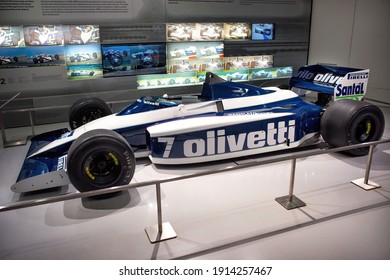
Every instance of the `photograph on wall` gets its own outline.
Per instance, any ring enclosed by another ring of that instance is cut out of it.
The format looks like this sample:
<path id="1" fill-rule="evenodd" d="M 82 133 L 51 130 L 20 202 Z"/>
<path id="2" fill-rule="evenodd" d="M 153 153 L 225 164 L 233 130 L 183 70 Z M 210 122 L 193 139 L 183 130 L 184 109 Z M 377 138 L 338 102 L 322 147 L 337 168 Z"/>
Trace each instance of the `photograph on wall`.
<path id="1" fill-rule="evenodd" d="M 98 44 L 100 43 L 100 39 L 99 26 L 95 25 L 64 25 L 63 28 L 64 45 L 79 45 L 94 44 Z"/>
<path id="2" fill-rule="evenodd" d="M 187 43 L 167 43 L 167 51 L 168 59 L 173 60 L 196 59 L 209 58 L 220 58 L 224 57 L 224 42 L 191 42 Z"/>
<path id="3" fill-rule="evenodd" d="M 291 66 L 287 66 L 289 67 L 279 67 L 260 69 L 250 69 L 249 72 L 249 79 L 251 80 L 268 79 L 283 78 L 287 78 L 291 77 L 293 70 Z"/>
<path id="4" fill-rule="evenodd" d="M 225 23 L 224 26 L 224 39 L 227 40 L 249 40 L 251 37 L 251 24 L 247 23 Z"/>
<path id="5" fill-rule="evenodd" d="M 167 58 L 171 60 L 178 59 L 176 60 L 191 59 L 195 59 L 197 56 L 197 43 L 193 42 L 188 42 L 190 43 L 167 43 Z"/>
<path id="6" fill-rule="evenodd" d="M 198 59 L 207 58 L 223 58 L 224 56 L 224 43 L 220 42 L 200 42 L 198 43 L 197 44 L 197 57 Z"/>
<path id="7" fill-rule="evenodd" d="M 22 26 L 0 26 L 0 48 L 8 48 L 25 47 L 23 28 Z"/>
<path id="8" fill-rule="evenodd" d="M 168 42 L 183 41 L 191 41 L 195 40 L 194 35 L 195 37 L 196 31 L 196 24 L 194 23 L 170 23 L 166 25 L 166 39 Z"/>
<path id="9" fill-rule="evenodd" d="M 261 62 L 260 62 L 262 66 L 261 68 L 273 67 L 274 66 L 273 55 L 262 55 L 261 60 Z"/>
<path id="10" fill-rule="evenodd" d="M 28 66 L 27 65 L 26 53 L 25 48 L 0 48 L 0 68 L 4 69 L 5 68 L 16 68 Z"/>
<path id="11" fill-rule="evenodd" d="M 273 65 L 273 56 L 271 55 L 265 55 L 263 56 L 250 56 L 230 57 L 226 57 L 224 58 L 225 70 L 230 70 L 235 69 L 233 70 L 248 69 L 258 69 L 272 67 Z"/>
<path id="12" fill-rule="evenodd" d="M 99 45 L 74 45 L 70 46 L 65 46 L 66 62 L 68 64 L 97 64 L 101 63 L 101 49 Z"/>
<path id="13" fill-rule="evenodd" d="M 67 72 L 68 80 L 82 80 L 91 79 L 102 78 L 103 76 L 103 71 L 101 65 L 102 64 L 78 64 L 80 65 L 75 64 L 77 65 L 67 65 Z"/>
<path id="14" fill-rule="evenodd" d="M 67 66 L 67 73 L 68 79 L 72 80 L 79 79 L 77 80 L 83 79 L 98 78 L 102 77 L 103 72 L 101 63 L 102 59 L 101 54 L 101 49 L 99 45 L 95 44 L 89 45 L 71 45 L 65 46 L 65 59 Z"/>
<path id="15" fill-rule="evenodd" d="M 258 23 L 256 24 L 252 24 L 252 40 L 273 40 L 274 38 L 274 24 L 268 24 Z"/>
<path id="16" fill-rule="evenodd" d="M 167 74 L 147 75 L 137 76 L 137 89 L 165 88 L 168 87 L 189 86 L 202 83 L 198 79 L 195 71 L 185 73 Z"/>
<path id="17" fill-rule="evenodd" d="M 283 68 L 278 68 L 276 71 L 276 75 L 278 78 L 287 77 L 288 77 L 288 78 L 292 76 L 293 71 L 292 67 L 285 67 Z"/>
<path id="18" fill-rule="evenodd" d="M 223 34 L 224 28 L 224 24 L 222 23 L 197 23 L 196 26 L 196 33 L 194 37 L 194 40 L 199 41 L 216 41 L 223 40 L 224 38 Z"/>
<path id="19" fill-rule="evenodd" d="M 62 30 L 62 25 L 37 25 L 35 26 L 24 26 L 24 38 L 26 46 L 63 46 L 64 42 Z"/>
<path id="20" fill-rule="evenodd" d="M 204 83 L 206 78 L 206 72 L 208 71 L 198 71 L 196 74 L 197 79 L 200 83 Z M 225 71 L 221 70 L 215 70 L 214 72 L 213 70 L 213 74 L 217 75 L 222 78 L 226 80 L 226 76 Z"/>
<path id="21" fill-rule="evenodd" d="M 198 60 L 188 60 L 182 59 L 184 60 L 168 60 L 167 63 L 167 72 L 170 73 L 175 73 L 192 72 L 197 70 Z"/>
<path id="22" fill-rule="evenodd" d="M 103 76 L 106 77 L 127 76 L 131 75 L 154 74 L 166 73 L 166 43 L 149 43 L 147 44 L 132 44 L 110 45 L 102 45 L 102 58 Z"/>
<path id="23" fill-rule="evenodd" d="M 224 69 L 224 63 L 222 58 L 208 58 L 210 59 L 205 59 L 199 60 L 198 65 L 199 65 L 198 70 L 199 71 L 201 72 L 206 71 L 219 71 Z"/>
<path id="24" fill-rule="evenodd" d="M 37 46 L 35 47 L 26 47 L 25 49 L 27 60 L 28 66 L 54 66 L 65 65 L 65 54 L 63 46 Z"/>
<path id="25" fill-rule="evenodd" d="M 245 81 L 249 79 L 249 69 L 245 69 L 235 70 L 234 69 L 230 70 L 224 71 L 224 77 L 226 81 Z"/>

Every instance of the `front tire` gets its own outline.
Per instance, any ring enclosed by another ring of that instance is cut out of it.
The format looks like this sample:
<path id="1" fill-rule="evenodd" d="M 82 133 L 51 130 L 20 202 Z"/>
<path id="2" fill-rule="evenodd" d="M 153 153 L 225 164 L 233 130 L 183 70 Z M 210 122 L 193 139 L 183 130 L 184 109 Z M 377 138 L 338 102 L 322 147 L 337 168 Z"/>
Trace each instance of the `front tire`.
<path id="1" fill-rule="evenodd" d="M 122 136 L 115 132 L 109 130 L 100 129 L 87 132 L 74 141 L 69 150 L 68 155 L 67 171 L 71 182 L 79 192 L 91 191 L 100 189 L 129 184 L 134 174 L 135 168 L 135 159 L 134 154 L 129 144 Z"/>
<path id="2" fill-rule="evenodd" d="M 70 109 L 69 114 L 69 124 L 71 129 L 75 129 L 87 123 L 99 118 L 112 114 L 111 110 L 106 103 L 102 100 L 98 98 L 94 97 L 84 98 L 76 101 Z"/>
<path id="3" fill-rule="evenodd" d="M 335 147 L 340 147 L 367 142 L 380 140 L 383 134 L 384 128 L 384 118 L 383 114 L 379 108 L 369 103 L 346 99 L 344 99 L 331 103 L 324 113 L 321 120 L 321 133 L 324 140 L 329 144 Z M 366 155 L 368 153 L 369 147 L 366 147 L 345 151 L 345 153 L 356 156 Z"/>

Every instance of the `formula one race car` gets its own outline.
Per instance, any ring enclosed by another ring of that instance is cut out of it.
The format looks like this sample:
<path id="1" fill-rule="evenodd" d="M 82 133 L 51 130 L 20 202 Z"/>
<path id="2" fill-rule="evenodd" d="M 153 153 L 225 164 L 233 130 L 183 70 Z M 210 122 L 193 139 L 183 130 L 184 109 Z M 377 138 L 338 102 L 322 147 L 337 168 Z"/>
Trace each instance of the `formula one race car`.
<path id="1" fill-rule="evenodd" d="M 155 67 L 157 63 L 155 62 L 157 61 L 159 56 L 157 51 L 155 50 L 147 50 L 147 51 L 135 53 L 131 55 L 134 60 L 135 58 L 138 62 L 136 64 L 136 68 L 140 69 L 141 68 L 146 68 Z"/>
<path id="2" fill-rule="evenodd" d="M 236 73 L 229 74 L 228 73 L 226 77 L 227 81 L 242 80 L 247 80 L 248 78 L 248 74 L 244 74 L 239 72 L 234 72 Z"/>
<path id="3" fill-rule="evenodd" d="M 260 24 L 255 27 L 255 33 L 257 33 L 268 36 L 272 34 L 272 25 L 268 24 Z"/>
<path id="4" fill-rule="evenodd" d="M 43 63 L 49 63 L 54 61 L 58 61 L 60 58 L 58 54 L 55 54 L 54 56 L 50 54 L 39 54 L 32 58 L 34 64 Z"/>
<path id="5" fill-rule="evenodd" d="M 71 63 L 76 62 L 82 62 L 92 60 L 97 58 L 97 53 L 95 52 L 91 55 L 88 53 L 79 53 L 73 54 L 73 55 L 69 57 L 69 59 Z"/>
<path id="6" fill-rule="evenodd" d="M 192 46 L 187 47 L 189 48 L 181 49 L 174 49 L 174 50 L 170 52 L 171 57 L 174 58 L 188 57 L 189 58 L 196 58 L 196 47 Z"/>
<path id="7" fill-rule="evenodd" d="M 233 26 L 229 31 L 229 35 L 230 39 L 247 39 L 249 36 L 249 32 L 246 27 L 247 26 L 241 26 L 237 25 L 239 26 Z"/>
<path id="8" fill-rule="evenodd" d="M 284 77 L 288 76 L 287 77 L 292 75 L 292 68 L 290 67 L 284 67 L 286 68 L 279 69 L 277 70 L 276 75 L 278 77 Z"/>
<path id="9" fill-rule="evenodd" d="M 200 30 L 200 35 L 202 40 L 220 40 L 222 37 L 222 27 L 214 24 L 210 24 L 208 25 L 203 25 Z"/>
<path id="10" fill-rule="evenodd" d="M 192 40 L 192 31 L 191 27 L 186 26 L 182 25 L 179 24 L 179 25 L 169 28 L 167 32 L 168 32 L 168 37 L 170 41 L 188 41 Z"/>
<path id="11" fill-rule="evenodd" d="M 11 64 L 15 62 L 18 62 L 18 57 L 16 57 L 16 56 L 12 58 L 10 57 L 4 56 L 0 56 L 0 65 L 7 64 Z"/>
<path id="12" fill-rule="evenodd" d="M 70 124 L 72 131 L 64 129 L 39 135 L 31 139 L 31 144 L 17 181 L 11 188 L 14 192 L 25 192 L 64 185 L 70 182 L 81 192 L 128 184 L 134 175 L 136 157 L 149 156 L 153 163 L 158 164 L 179 165 L 215 161 L 297 147 L 316 139 L 321 135 L 326 142 L 333 146 L 342 146 L 381 139 L 384 128 L 384 117 L 379 108 L 364 102 L 345 99 L 330 103 L 326 108 L 304 101 L 292 91 L 280 89 L 276 87 L 262 88 L 247 84 L 228 82 L 208 71 L 202 91 L 199 95 L 174 97 L 162 96 L 149 96 L 140 98 L 132 103 L 116 114 L 111 113 L 105 102 L 96 98 L 83 99 L 75 103 L 70 110 Z M 367 149 L 362 148 L 349 151 L 354 155 L 367 154 Z"/>
<path id="13" fill-rule="evenodd" d="M 95 72 L 93 71 L 86 71 L 82 70 L 76 71 L 78 70 L 73 70 L 70 75 L 72 77 L 76 77 L 89 76 L 91 77 L 95 75 Z"/>
<path id="14" fill-rule="evenodd" d="M 108 61 L 109 64 L 114 67 L 122 65 L 123 61 L 124 61 L 124 57 L 126 57 L 128 56 L 128 52 L 127 51 L 123 51 L 121 52 L 117 50 L 109 50 L 103 53 L 103 62 Z"/>
<path id="15" fill-rule="evenodd" d="M 218 45 L 220 46 L 208 46 L 200 49 L 200 54 L 203 56 L 209 56 L 219 54 L 223 54 L 224 46 L 222 45 Z"/>
<path id="16" fill-rule="evenodd" d="M 264 70 L 258 70 L 260 71 L 253 72 L 252 75 L 252 79 L 259 79 L 272 78 L 272 73 L 270 73 Z"/>

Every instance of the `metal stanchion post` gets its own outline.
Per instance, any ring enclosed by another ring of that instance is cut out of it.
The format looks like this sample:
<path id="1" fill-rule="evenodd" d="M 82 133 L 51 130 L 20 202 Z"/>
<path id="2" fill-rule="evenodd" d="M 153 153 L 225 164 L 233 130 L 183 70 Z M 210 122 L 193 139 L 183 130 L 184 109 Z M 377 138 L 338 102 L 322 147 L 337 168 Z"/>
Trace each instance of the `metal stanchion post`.
<path id="1" fill-rule="evenodd" d="M 156 183 L 156 189 L 157 205 L 158 223 L 158 233 L 161 234 L 162 234 L 163 230 L 162 221 L 162 214 L 161 197 L 161 186 L 159 182 L 157 185 Z"/>
<path id="2" fill-rule="evenodd" d="M 371 168 L 373 153 L 373 151 L 376 146 L 377 145 L 370 145 L 366 167 L 365 176 L 366 177 L 350 181 L 354 184 L 364 189 L 365 190 L 370 190 L 382 187 L 380 185 L 370 180 L 369 181 L 369 176 Z"/>
<path id="3" fill-rule="evenodd" d="M 293 192 L 295 177 L 296 161 L 296 159 L 292 159 L 291 166 L 290 179 L 290 183 L 288 200 L 291 204 L 293 197 Z"/>
<path id="4" fill-rule="evenodd" d="M 157 209 L 157 212 L 158 224 L 145 228 L 146 233 L 151 243 L 154 243 L 178 237 L 176 233 L 169 222 L 162 223 L 162 218 L 161 196 L 161 188 L 160 183 L 157 183 L 156 186 Z"/>
<path id="5" fill-rule="evenodd" d="M 289 194 L 290 195 L 276 198 L 274 199 L 285 208 L 289 210 L 305 206 L 307 205 L 301 200 L 295 196 L 293 194 L 294 184 L 295 178 L 296 160 L 295 158 L 291 160 L 291 168 L 290 179 Z"/>

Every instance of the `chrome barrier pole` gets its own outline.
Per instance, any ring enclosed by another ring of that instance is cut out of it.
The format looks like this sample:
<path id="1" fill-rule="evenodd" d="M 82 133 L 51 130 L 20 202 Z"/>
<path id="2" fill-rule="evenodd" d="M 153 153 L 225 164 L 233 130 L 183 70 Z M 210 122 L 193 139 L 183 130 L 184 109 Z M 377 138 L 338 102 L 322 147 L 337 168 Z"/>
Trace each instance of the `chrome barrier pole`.
<path id="1" fill-rule="evenodd" d="M 154 243 L 178 237 L 176 233 L 169 222 L 163 223 L 162 220 L 162 216 L 161 195 L 161 185 L 160 183 L 156 183 L 156 190 L 157 208 L 157 212 L 158 224 L 145 228 L 145 231 L 151 243 Z"/>
<path id="2" fill-rule="evenodd" d="M 33 123 L 32 111 L 28 111 L 29 115 L 29 118 L 32 131 L 32 136 L 35 136 L 34 121 Z"/>
<path id="3" fill-rule="evenodd" d="M 21 94 L 21 92 L 18 92 L 18 93 L 13 96 L 13 97 L 8 100 L 3 104 L 0 106 L 0 110 L 3 108 L 9 103 Z"/>
<path id="4" fill-rule="evenodd" d="M 366 170 L 364 179 L 364 183 L 367 184 L 368 184 L 369 177 L 372 161 L 373 151 L 375 147 L 375 145 L 371 145 L 369 151 L 367 162 Z"/>
<path id="5" fill-rule="evenodd" d="M 373 151 L 377 145 L 373 144 L 371 145 L 370 146 L 367 161 L 365 175 L 365 177 L 363 178 L 358 179 L 350 181 L 354 184 L 365 190 L 370 190 L 382 187 L 380 185 L 370 180 L 369 181 L 369 176 L 371 168 L 373 153 Z"/>
<path id="6" fill-rule="evenodd" d="M 161 197 L 161 184 L 159 183 L 157 184 L 156 185 L 156 192 L 157 204 L 157 208 L 158 226 L 158 230 L 159 234 L 161 234 L 163 230 L 162 225 L 162 214 Z"/>
<path id="7" fill-rule="evenodd" d="M 303 158 L 324 154 L 334 153 L 364 147 L 369 147 L 372 145 L 377 145 L 386 143 L 390 143 L 390 139 L 385 139 L 367 143 L 353 144 L 355 145 L 334 148 L 296 152 L 292 154 L 279 155 L 275 157 L 263 158 L 261 160 L 238 165 L 208 170 L 177 176 L 169 177 L 162 179 L 158 179 L 119 186 L 79 193 L 69 193 L 51 197 L 14 202 L 4 205 L 0 205 L 0 213 L 3 212 L 30 207 L 75 199 L 94 196 L 116 192 L 135 188 L 148 187 L 155 184 L 157 190 L 158 188 L 157 184 L 173 182 L 193 178 L 214 174 L 218 174 L 228 172 L 270 164 L 294 159 Z M 292 161 L 292 167 L 295 173 L 295 161 Z M 294 202 L 294 196 L 292 196 L 292 202 Z M 293 182 L 295 180 L 291 180 L 292 176 L 289 181 Z M 291 183 L 290 189 L 293 185 Z M 165 231 L 163 226 L 163 232 Z"/>
<path id="8" fill-rule="evenodd" d="M 3 120 L 3 113 L 0 109 L 0 127 L 2 139 L 3 145 L 3 147 L 5 147 L 7 142 L 6 138 L 5 129 L 4 123 Z"/>
<path id="9" fill-rule="evenodd" d="M 290 184 L 288 200 L 291 204 L 293 197 L 293 193 L 295 177 L 296 161 L 296 159 L 292 159 L 291 165 L 290 178 Z"/>
<path id="10" fill-rule="evenodd" d="M 306 204 L 301 200 L 295 196 L 293 194 L 295 177 L 296 163 L 296 158 L 293 158 L 291 161 L 290 182 L 289 191 L 289 195 L 276 198 L 274 199 L 281 205 L 288 210 L 306 206 Z"/>

